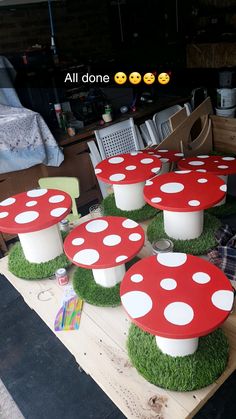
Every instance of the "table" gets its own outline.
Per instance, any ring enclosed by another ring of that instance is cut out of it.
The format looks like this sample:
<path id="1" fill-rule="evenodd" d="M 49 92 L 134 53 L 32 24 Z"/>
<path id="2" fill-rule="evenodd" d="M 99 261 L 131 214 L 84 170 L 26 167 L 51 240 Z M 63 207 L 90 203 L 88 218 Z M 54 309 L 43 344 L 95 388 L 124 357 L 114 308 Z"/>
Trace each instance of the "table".
<path id="1" fill-rule="evenodd" d="M 139 417 L 146 419 L 157 418 L 157 413 L 168 419 L 188 419 L 193 417 L 196 413 L 217 390 L 236 368 L 236 312 L 234 311 L 224 323 L 223 328 L 226 333 L 230 343 L 230 356 L 227 368 L 222 376 L 214 383 L 208 387 L 201 390 L 186 393 L 172 392 L 157 387 L 144 380 L 131 365 L 128 356 L 126 346 L 126 339 L 130 323 L 122 307 L 110 308 L 101 308 L 84 303 L 80 327 L 78 331 L 54 332 L 54 323 L 55 317 L 61 305 L 63 290 L 56 282 L 48 279 L 30 282 L 19 279 L 9 272 L 7 265 L 8 257 L 3 257 L 0 261 L 0 271 L 18 291 L 22 296 L 27 304 L 35 311 L 72 354 L 84 370 L 94 379 L 125 415 L 128 419 L 135 419 Z M 147 243 L 140 254 L 140 258 L 152 254 Z M 141 225 L 146 229 L 148 224 L 146 222 Z M 83 218 L 80 222 L 86 221 L 89 217 Z"/>
<path id="2" fill-rule="evenodd" d="M 63 253 L 63 244 L 60 231 L 57 224 L 70 212 L 72 204 L 71 197 L 65 192 L 54 189 L 34 189 L 29 191 L 20 193 L 4 200 L 0 202 L 0 231 L 7 233 L 17 233 L 19 237 L 25 257 L 30 263 L 37 263 L 46 262 L 55 258 Z"/>
<path id="3" fill-rule="evenodd" d="M 143 246 L 145 237 L 143 229 L 133 220 L 122 217 L 111 217 L 100 217 L 94 220 L 90 220 L 78 226 L 73 230 L 69 234 L 66 238 L 64 244 L 64 249 L 67 256 L 74 264 L 88 269 L 92 269 L 94 279 L 97 284 L 106 287 L 113 287 L 123 279 L 125 272 L 125 263 L 131 259 L 140 251 Z"/>
<path id="4" fill-rule="evenodd" d="M 142 208 L 145 204 L 143 194 L 143 190 L 146 180 L 152 177 L 160 171 L 161 167 L 161 162 L 159 158 L 155 156 L 148 157 L 142 152 L 135 151 L 130 153 L 117 155 L 117 156 L 105 159 L 96 166 L 95 171 L 96 176 L 105 183 L 113 184 L 114 195 L 117 208 L 128 211 Z"/>
<path id="5" fill-rule="evenodd" d="M 188 171 L 177 171 L 164 174 L 147 181 L 144 190 L 144 197 L 148 204 L 163 210 L 164 216 L 164 229 L 168 236 L 177 239 L 183 240 L 196 238 L 200 236 L 203 230 L 203 210 L 212 206 L 222 200 L 226 191 L 226 186 L 224 182 L 215 175 L 204 173 L 205 174 L 186 170 Z"/>
<path id="6" fill-rule="evenodd" d="M 223 157 L 219 156 L 200 155 L 198 156 L 190 157 L 182 159 L 178 162 L 178 167 L 183 170 L 193 170 L 204 173 L 207 172 L 219 176 L 227 185 L 228 175 L 235 174 L 236 172 L 236 158 L 228 156 Z M 217 205 L 224 205 L 226 197 Z"/>
<path id="7" fill-rule="evenodd" d="M 198 349 L 198 338 L 210 333 L 217 328 L 226 320 L 232 308 L 234 297 L 230 282 L 221 270 L 204 259 L 183 253 L 160 253 L 156 256 L 151 256 L 141 260 L 130 268 L 123 278 L 120 289 L 121 300 L 124 307 L 131 319 L 139 328 L 155 336 L 157 345 L 163 353 L 173 356 L 184 356 L 193 354 Z"/>

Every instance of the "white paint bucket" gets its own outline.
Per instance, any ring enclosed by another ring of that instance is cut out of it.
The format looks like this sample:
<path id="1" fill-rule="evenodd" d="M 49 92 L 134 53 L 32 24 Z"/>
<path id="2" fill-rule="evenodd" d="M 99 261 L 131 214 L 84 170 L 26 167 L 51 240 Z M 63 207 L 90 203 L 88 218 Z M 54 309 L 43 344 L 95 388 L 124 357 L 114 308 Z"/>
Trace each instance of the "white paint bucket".
<path id="1" fill-rule="evenodd" d="M 235 114 L 236 107 L 232 107 L 234 108 L 224 109 L 216 108 L 215 107 L 216 115 L 221 116 L 227 118 L 234 118 Z"/>

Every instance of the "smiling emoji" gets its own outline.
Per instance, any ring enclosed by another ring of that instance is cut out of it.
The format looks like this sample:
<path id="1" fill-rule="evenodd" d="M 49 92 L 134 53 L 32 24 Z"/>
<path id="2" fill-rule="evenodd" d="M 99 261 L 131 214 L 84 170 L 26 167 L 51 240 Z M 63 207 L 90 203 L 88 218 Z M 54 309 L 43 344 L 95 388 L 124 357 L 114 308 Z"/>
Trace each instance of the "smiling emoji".
<path id="1" fill-rule="evenodd" d="M 127 81 L 127 77 L 125 73 L 123 72 L 117 72 L 114 77 L 114 79 L 116 83 L 121 85 L 125 83 Z"/>
<path id="2" fill-rule="evenodd" d="M 169 83 L 170 79 L 170 78 L 169 74 L 168 74 L 164 72 L 162 74 L 161 72 L 158 76 L 158 81 L 159 83 L 164 85 Z"/>
<path id="3" fill-rule="evenodd" d="M 141 74 L 137 72 L 133 72 L 129 75 L 129 79 L 130 83 L 135 84 L 135 85 L 140 83 L 141 81 Z"/>
<path id="4" fill-rule="evenodd" d="M 146 73 L 143 78 L 143 80 L 146 84 L 150 85 L 154 83 L 155 79 L 155 75 L 152 73 Z"/>

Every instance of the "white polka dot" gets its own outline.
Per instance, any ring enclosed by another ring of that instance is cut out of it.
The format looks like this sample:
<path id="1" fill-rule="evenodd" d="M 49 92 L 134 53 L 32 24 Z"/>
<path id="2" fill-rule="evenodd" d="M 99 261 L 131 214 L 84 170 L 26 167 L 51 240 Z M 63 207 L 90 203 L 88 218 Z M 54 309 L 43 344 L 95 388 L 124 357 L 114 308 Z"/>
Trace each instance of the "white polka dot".
<path id="1" fill-rule="evenodd" d="M 138 152 L 136 151 L 132 152 L 129 154 L 132 156 L 138 155 Z"/>
<path id="2" fill-rule="evenodd" d="M 109 159 L 108 158 L 108 162 L 112 164 L 118 164 L 124 161 L 124 158 L 122 157 L 113 157 Z"/>
<path id="3" fill-rule="evenodd" d="M 214 306 L 222 310 L 226 311 L 230 311 L 232 308 L 234 297 L 234 295 L 232 291 L 226 290 L 219 290 L 212 294 L 211 300 Z"/>
<path id="4" fill-rule="evenodd" d="M 160 159 L 162 163 L 166 163 L 170 161 L 169 160 L 168 158 L 162 158 Z"/>
<path id="5" fill-rule="evenodd" d="M 140 162 L 143 164 L 149 164 L 153 162 L 154 160 L 150 158 L 144 158 L 146 159 L 142 159 Z"/>
<path id="6" fill-rule="evenodd" d="M 199 183 L 207 183 L 208 181 L 208 180 L 204 178 L 201 178 L 196 181 Z"/>
<path id="7" fill-rule="evenodd" d="M 109 177 L 110 180 L 113 181 L 120 181 L 126 178 L 126 175 L 118 173 L 116 174 L 114 174 Z"/>
<path id="8" fill-rule="evenodd" d="M 233 157 L 223 157 L 222 160 L 227 161 L 232 161 L 236 159 Z"/>
<path id="9" fill-rule="evenodd" d="M 189 202 L 188 200 L 188 205 L 192 206 L 196 207 L 194 206 L 199 206 L 200 205 L 200 201 L 196 200 L 190 200 Z"/>
<path id="10" fill-rule="evenodd" d="M 176 153 L 173 155 L 178 156 L 180 156 L 181 157 L 185 155 L 182 153 Z"/>
<path id="11" fill-rule="evenodd" d="M 67 208 L 63 207 L 61 207 L 53 209 L 50 213 L 51 216 L 55 217 L 59 217 L 67 211 Z"/>
<path id="12" fill-rule="evenodd" d="M 216 163 L 220 162 L 218 160 L 214 160 L 215 164 Z"/>
<path id="13" fill-rule="evenodd" d="M 154 151 L 149 151 L 148 154 L 152 155 L 153 153 L 154 155 Z"/>
<path id="14" fill-rule="evenodd" d="M 0 212 L 0 219 L 7 217 L 9 214 L 9 213 L 5 211 L 6 212 Z"/>
<path id="15" fill-rule="evenodd" d="M 151 171 L 152 172 L 156 174 L 157 173 L 160 171 L 160 167 L 154 167 L 156 168 L 152 168 Z"/>
<path id="16" fill-rule="evenodd" d="M 127 219 L 122 222 L 122 226 L 125 228 L 134 228 L 138 226 L 138 223 L 130 219 Z"/>
<path id="17" fill-rule="evenodd" d="M 161 280 L 160 284 L 161 288 L 162 288 L 166 290 L 172 290 L 176 288 L 177 287 L 177 283 L 176 280 L 175 280 L 171 278 L 166 278 L 162 280 Z"/>
<path id="18" fill-rule="evenodd" d="M 31 207 L 36 205 L 37 203 L 37 201 L 31 200 L 33 201 L 28 201 L 26 204 L 27 207 Z"/>
<path id="19" fill-rule="evenodd" d="M 175 173 L 182 174 L 186 174 L 192 172 L 189 170 L 181 170 L 179 171 L 175 171 Z"/>
<path id="20" fill-rule="evenodd" d="M 220 169 L 226 169 L 230 166 L 224 165 L 223 165 L 216 166 Z"/>
<path id="21" fill-rule="evenodd" d="M 131 165 L 129 166 L 128 166 L 124 169 L 131 171 L 136 169 L 136 166 L 135 165 Z"/>
<path id="22" fill-rule="evenodd" d="M 26 211 L 19 214 L 15 217 L 15 222 L 19 224 L 25 224 L 31 222 L 35 220 L 39 217 L 39 213 L 35 211 Z"/>
<path id="23" fill-rule="evenodd" d="M 104 238 L 103 241 L 104 245 L 109 246 L 113 246 L 118 245 L 121 241 L 121 237 L 118 235 L 112 234 L 114 235 L 109 235 Z"/>
<path id="24" fill-rule="evenodd" d="M 97 219 L 99 220 L 94 220 L 88 223 L 85 227 L 85 229 L 89 232 L 95 233 L 104 231 L 105 230 L 108 228 L 108 222 L 104 220 L 101 220 Z"/>
<path id="25" fill-rule="evenodd" d="M 72 245 L 78 246 L 76 245 L 82 245 L 84 242 L 85 241 L 84 238 L 76 238 L 72 240 Z"/>
<path id="26" fill-rule="evenodd" d="M 192 278 L 196 283 L 203 284 L 208 283 L 211 279 L 211 278 L 207 273 L 201 272 L 195 272 L 197 273 L 193 274 Z"/>
<path id="27" fill-rule="evenodd" d="M 208 171 L 205 169 L 198 169 L 195 171 L 200 172 L 204 172 L 204 173 Z"/>
<path id="28" fill-rule="evenodd" d="M 132 275 L 130 279 L 131 279 L 132 282 L 138 283 L 142 281 L 143 281 L 143 276 L 140 274 L 136 274 Z"/>
<path id="29" fill-rule="evenodd" d="M 165 149 L 158 149 L 158 152 L 165 153 L 169 151 Z"/>
<path id="30" fill-rule="evenodd" d="M 226 192 L 227 190 L 227 185 L 225 184 L 223 185 L 221 185 L 220 188 L 221 191 Z"/>
<path id="31" fill-rule="evenodd" d="M 121 255 L 116 258 L 116 262 L 118 263 L 122 261 L 127 259 L 129 257 L 125 255 Z"/>
<path id="32" fill-rule="evenodd" d="M 169 182 L 164 184 L 160 187 L 161 191 L 167 193 L 176 193 L 180 192 L 184 189 L 184 185 L 180 183 L 176 182 Z"/>
<path id="33" fill-rule="evenodd" d="M 205 159 L 203 158 L 209 158 L 209 155 L 199 155 L 196 157 L 201 158 Z"/>
<path id="34" fill-rule="evenodd" d="M 33 189 L 35 190 L 31 190 L 27 192 L 27 196 L 32 197 L 37 197 L 45 195 L 47 193 L 47 189 Z"/>
<path id="35" fill-rule="evenodd" d="M 88 265 L 88 266 L 93 264 L 97 262 L 98 261 L 100 257 L 98 251 L 97 251 L 94 249 L 85 249 L 76 253 L 73 259 L 73 261 L 78 263 L 79 264 Z"/>
<path id="36" fill-rule="evenodd" d="M 57 203 L 61 202 L 65 200 L 65 196 L 61 195 L 55 195 L 49 198 L 49 200 L 50 203 Z"/>
<path id="37" fill-rule="evenodd" d="M 11 197 L 12 198 L 8 198 L 4 200 L 0 203 L 0 206 L 6 206 L 11 205 L 16 202 L 16 199 Z"/>
<path id="38" fill-rule="evenodd" d="M 191 323 L 194 317 L 194 312 L 191 306 L 190 305 L 183 302 L 173 302 L 175 303 L 171 303 L 165 308 L 164 313 L 166 320 L 173 324 L 182 326 Z"/>
<path id="39" fill-rule="evenodd" d="M 187 260 L 187 256 L 185 253 L 181 253 L 173 252 L 174 253 L 168 252 L 170 253 L 159 253 L 157 256 L 157 261 L 162 265 L 169 267 L 177 267 L 183 265 Z"/>
<path id="40" fill-rule="evenodd" d="M 198 161 L 192 161 L 188 163 L 189 165 L 196 166 L 200 166 L 206 164 L 204 162 Z"/>
<path id="41" fill-rule="evenodd" d="M 145 186 L 149 186 L 153 184 L 153 181 L 149 180 L 147 180 L 145 184 Z"/>
<path id="42" fill-rule="evenodd" d="M 98 168 L 96 169 L 95 170 L 95 174 L 98 174 L 102 172 L 102 170 Z"/>
<path id="43" fill-rule="evenodd" d="M 121 300 L 124 307 L 128 313 L 132 318 L 138 318 L 142 317 L 151 311 L 152 307 L 152 300 L 148 294 L 144 292 L 138 291 L 131 291 L 121 296 Z"/>
<path id="44" fill-rule="evenodd" d="M 132 241 L 138 241 L 143 237 L 139 234 L 137 233 L 133 233 L 129 235 L 129 240 Z"/>
<path id="45" fill-rule="evenodd" d="M 151 202 L 156 203 L 158 203 L 162 201 L 162 198 L 158 197 L 155 197 L 151 199 Z"/>

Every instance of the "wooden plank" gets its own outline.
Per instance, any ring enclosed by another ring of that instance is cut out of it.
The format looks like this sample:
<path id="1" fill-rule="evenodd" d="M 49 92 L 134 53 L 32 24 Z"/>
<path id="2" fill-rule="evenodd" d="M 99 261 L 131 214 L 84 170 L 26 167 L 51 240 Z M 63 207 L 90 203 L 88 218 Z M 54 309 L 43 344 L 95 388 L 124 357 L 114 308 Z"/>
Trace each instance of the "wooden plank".
<path id="1" fill-rule="evenodd" d="M 187 119 L 187 115 L 186 108 L 184 107 L 169 118 L 169 121 L 172 132 L 173 131 L 183 122 Z"/>
<path id="2" fill-rule="evenodd" d="M 234 153 L 236 154 L 236 118 L 225 118 L 218 116 L 212 115 L 210 116 L 212 123 L 213 143 L 214 149 L 223 152 Z"/>

